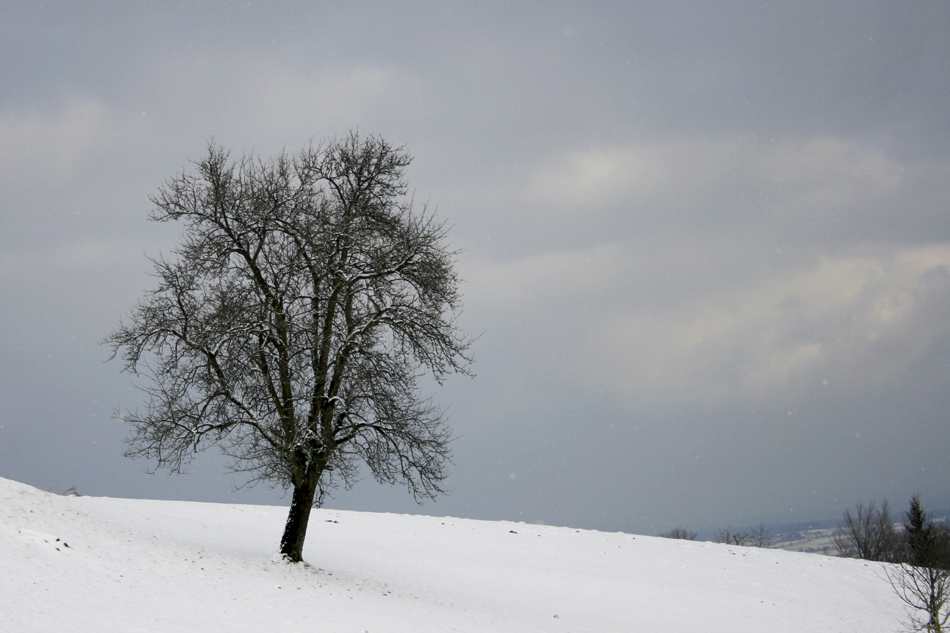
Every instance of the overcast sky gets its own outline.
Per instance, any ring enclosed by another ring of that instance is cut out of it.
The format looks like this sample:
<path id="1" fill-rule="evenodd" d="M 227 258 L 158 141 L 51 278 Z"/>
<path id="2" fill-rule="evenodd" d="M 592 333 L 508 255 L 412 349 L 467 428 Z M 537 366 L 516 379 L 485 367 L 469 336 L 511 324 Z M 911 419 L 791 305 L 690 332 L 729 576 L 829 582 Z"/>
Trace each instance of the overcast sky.
<path id="1" fill-rule="evenodd" d="M 406 176 L 418 202 L 428 201 L 449 224 L 464 286 L 463 327 L 477 335 L 475 379 L 456 378 L 434 393 L 456 432 L 452 494 L 418 508 L 406 491 L 365 481 L 336 495 L 329 507 L 437 514 L 655 533 L 680 524 L 699 529 L 837 517 L 854 502 L 886 498 L 899 509 L 918 491 L 929 506 L 950 507 L 950 4 L 945 0 L 752 2 L 624 2 L 4 2 L 0 11 L 0 475 L 56 492 L 252 503 L 289 503 L 278 489 L 243 489 L 213 453 L 198 458 L 187 476 L 146 475 L 147 463 L 123 458 L 125 427 L 111 413 L 144 401 L 100 342 L 152 284 L 147 257 L 174 249 L 180 228 L 147 222 L 148 195 L 203 154 L 211 138 L 233 153 L 268 156 L 353 130 L 381 135 L 416 157 Z"/>

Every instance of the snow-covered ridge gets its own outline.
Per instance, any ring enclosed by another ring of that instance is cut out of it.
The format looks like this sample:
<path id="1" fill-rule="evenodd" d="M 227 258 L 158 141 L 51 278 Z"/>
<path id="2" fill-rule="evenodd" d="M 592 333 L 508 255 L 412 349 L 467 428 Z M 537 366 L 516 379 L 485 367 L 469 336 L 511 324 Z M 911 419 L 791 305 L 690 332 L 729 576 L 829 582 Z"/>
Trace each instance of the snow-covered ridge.
<path id="1" fill-rule="evenodd" d="M 0 478 L 0 631 L 138 631 L 163 632 L 267 631 L 384 632 L 507 631 L 780 632 L 895 631 L 904 612 L 876 564 L 797 553 L 555 527 L 431 517 L 316 510 L 312 515 L 305 556 L 310 565 L 288 565 L 274 556 L 287 510 L 280 507 L 57 496 Z"/>

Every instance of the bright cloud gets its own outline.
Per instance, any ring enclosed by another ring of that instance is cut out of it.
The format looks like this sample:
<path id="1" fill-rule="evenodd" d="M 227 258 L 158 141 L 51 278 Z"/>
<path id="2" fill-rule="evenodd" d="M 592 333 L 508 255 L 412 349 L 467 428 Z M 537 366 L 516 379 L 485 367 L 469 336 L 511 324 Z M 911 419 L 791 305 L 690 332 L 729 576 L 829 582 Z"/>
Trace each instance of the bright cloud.
<path id="1" fill-rule="evenodd" d="M 10 110 L 0 112 L 0 178 L 12 182 L 16 182 L 27 176 L 41 175 L 46 182 L 70 176 L 84 154 L 96 146 L 107 129 L 109 118 L 105 109 L 98 101 L 87 97 L 70 97 L 54 108 Z"/>
<path id="2" fill-rule="evenodd" d="M 473 305 L 507 308 L 530 306 L 539 301 L 553 298 L 577 300 L 579 296 L 589 296 L 594 292 L 601 292 L 615 281 L 626 265 L 621 246 L 614 244 L 599 246 L 586 250 L 549 253 L 506 262 L 483 261 L 470 263 L 461 271 L 466 281 L 465 288 L 466 298 Z"/>
<path id="3" fill-rule="evenodd" d="M 605 317 L 590 339 L 585 370 L 602 382 L 633 396 L 686 397 L 702 403 L 749 397 L 778 396 L 802 382 L 826 381 L 840 386 L 891 382 L 924 353 L 936 338 L 950 334 L 950 243 L 933 246 L 903 249 L 890 253 L 823 258 L 814 265 L 736 287 L 718 296 L 701 296 L 666 311 L 615 310 Z"/>
<path id="4" fill-rule="evenodd" d="M 897 191 L 902 183 L 904 169 L 879 151 L 860 147 L 851 141 L 829 137 L 762 143 L 747 138 L 727 137 L 576 151 L 565 154 L 536 169 L 528 185 L 528 198 L 546 205 L 580 208 L 586 211 L 613 204 L 661 206 L 665 208 L 706 207 L 713 201 L 728 198 L 730 205 L 750 208 L 762 213 L 773 214 L 777 211 L 810 214 L 848 208 L 855 204 Z"/>
<path id="5" fill-rule="evenodd" d="M 602 148 L 569 152 L 537 170 L 530 180 L 529 197 L 542 203 L 571 206 L 607 204 L 627 200 L 639 201 L 666 194 L 668 189 L 681 187 L 694 188 L 716 177 L 721 170 L 728 166 L 730 158 L 742 147 L 738 141 L 728 140 L 711 142 L 677 142 L 629 147 Z"/>

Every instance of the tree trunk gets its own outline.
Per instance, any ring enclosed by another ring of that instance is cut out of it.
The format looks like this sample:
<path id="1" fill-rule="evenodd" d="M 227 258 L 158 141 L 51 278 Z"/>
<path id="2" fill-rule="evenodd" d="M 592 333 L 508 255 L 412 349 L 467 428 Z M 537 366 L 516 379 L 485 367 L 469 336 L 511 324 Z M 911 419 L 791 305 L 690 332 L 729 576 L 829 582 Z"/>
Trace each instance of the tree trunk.
<path id="1" fill-rule="evenodd" d="M 295 562 L 302 562 L 302 554 L 310 513 L 312 508 L 319 475 L 309 472 L 305 476 L 301 485 L 295 485 L 294 487 L 290 509 L 281 543 L 280 553 L 290 561 Z"/>

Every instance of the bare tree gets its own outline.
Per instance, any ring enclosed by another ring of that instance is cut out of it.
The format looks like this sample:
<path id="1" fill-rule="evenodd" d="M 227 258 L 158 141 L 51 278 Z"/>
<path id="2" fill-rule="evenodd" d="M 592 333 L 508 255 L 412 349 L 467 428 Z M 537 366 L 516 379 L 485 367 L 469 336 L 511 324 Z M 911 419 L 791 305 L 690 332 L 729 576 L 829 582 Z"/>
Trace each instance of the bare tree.
<path id="1" fill-rule="evenodd" d="M 771 548 L 775 541 L 775 536 L 762 522 L 757 527 L 751 528 L 746 532 L 748 543 L 751 547 L 765 548 L 763 549 Z"/>
<path id="2" fill-rule="evenodd" d="M 831 538 L 840 556 L 875 561 L 894 562 L 900 558 L 900 548 L 899 537 L 894 527 L 894 523 L 890 515 L 888 503 L 885 499 L 879 510 L 873 500 L 866 506 L 860 503 L 856 505 L 854 515 L 849 509 L 844 512 L 843 523 Z"/>
<path id="3" fill-rule="evenodd" d="M 749 535 L 745 532 L 740 532 L 729 525 L 719 530 L 715 537 L 715 542 L 718 543 L 728 544 L 742 546 L 748 545 Z"/>
<path id="4" fill-rule="evenodd" d="M 902 563 L 886 570 L 888 580 L 895 591 L 908 608 L 908 625 L 914 631 L 926 631 L 930 633 L 941 633 L 950 617 L 950 572 L 942 569 L 914 566 L 907 563 Z"/>
<path id="5" fill-rule="evenodd" d="M 730 525 L 720 529 L 715 536 L 715 542 L 734 545 L 764 548 L 770 548 L 774 541 L 774 535 L 768 530 L 764 524 L 760 524 L 755 528 L 751 528 L 741 532 Z"/>
<path id="6" fill-rule="evenodd" d="M 950 617 L 950 534 L 945 527 L 934 525 L 922 507 L 919 496 L 915 494 L 905 515 L 904 530 L 906 545 L 906 561 L 896 566 L 884 566 L 890 584 L 908 609 L 908 625 L 912 630 L 940 633 Z"/>
<path id="7" fill-rule="evenodd" d="M 688 540 L 696 540 L 698 537 L 698 533 L 690 530 L 684 527 L 675 527 L 659 535 L 660 537 L 673 539 Z"/>
<path id="8" fill-rule="evenodd" d="M 231 459 L 232 470 L 294 490 L 280 551 L 289 561 L 300 562 L 311 508 L 335 485 L 351 485 L 362 462 L 379 482 L 404 483 L 417 500 L 443 492 L 451 437 L 440 410 L 418 392 L 418 379 L 427 372 L 440 382 L 449 372 L 467 373 L 469 339 L 461 334 L 453 319 L 461 304 L 453 253 L 445 248 L 445 226 L 405 198 L 404 170 L 412 158 L 379 138 L 351 134 L 343 139 L 266 161 L 249 156 L 235 162 L 213 142 L 194 176 L 184 173 L 168 181 L 153 198 L 152 220 L 184 222 L 184 238 L 171 259 L 154 259 L 157 285 L 105 341 L 124 359 L 126 371 L 149 378 L 147 409 L 121 415 L 133 427 L 128 454 L 157 460 L 157 465 L 179 473 L 196 453 L 216 445 Z"/>

